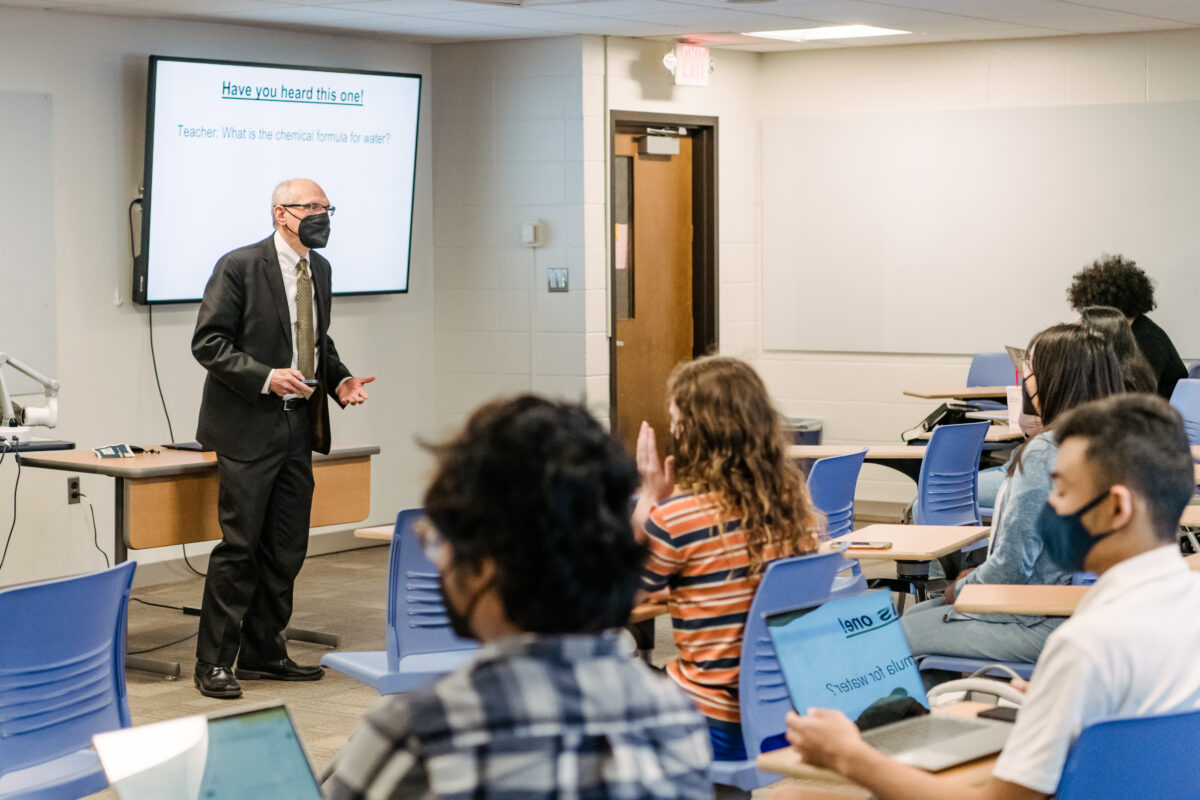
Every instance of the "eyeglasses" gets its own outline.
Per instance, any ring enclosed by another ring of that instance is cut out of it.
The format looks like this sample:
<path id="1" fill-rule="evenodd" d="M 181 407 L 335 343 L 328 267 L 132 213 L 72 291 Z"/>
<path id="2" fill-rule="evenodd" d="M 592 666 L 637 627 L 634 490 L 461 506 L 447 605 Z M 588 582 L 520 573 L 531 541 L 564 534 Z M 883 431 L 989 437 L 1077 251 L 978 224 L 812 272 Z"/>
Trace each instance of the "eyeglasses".
<path id="1" fill-rule="evenodd" d="M 336 210 L 336 206 L 328 206 L 315 202 L 303 204 L 281 204 L 285 208 L 301 208 L 306 209 L 312 213 L 316 214 L 323 213 L 333 216 Z"/>
<path id="2" fill-rule="evenodd" d="M 421 518 L 414 523 L 413 528 L 417 536 L 425 556 L 433 565 L 439 565 L 445 545 L 445 542 L 440 533 L 427 518 Z"/>

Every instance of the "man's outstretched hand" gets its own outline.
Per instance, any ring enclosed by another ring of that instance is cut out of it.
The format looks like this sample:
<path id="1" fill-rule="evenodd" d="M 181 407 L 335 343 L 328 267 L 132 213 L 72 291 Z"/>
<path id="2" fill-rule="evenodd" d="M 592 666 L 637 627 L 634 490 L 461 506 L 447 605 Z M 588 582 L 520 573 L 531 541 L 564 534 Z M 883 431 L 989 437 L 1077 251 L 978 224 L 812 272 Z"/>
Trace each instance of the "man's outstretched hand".
<path id="1" fill-rule="evenodd" d="M 375 381 L 375 375 L 363 377 L 351 377 L 342 382 L 337 389 L 339 401 L 346 405 L 360 405 L 368 399 L 368 394 L 365 389 L 365 384 Z"/>

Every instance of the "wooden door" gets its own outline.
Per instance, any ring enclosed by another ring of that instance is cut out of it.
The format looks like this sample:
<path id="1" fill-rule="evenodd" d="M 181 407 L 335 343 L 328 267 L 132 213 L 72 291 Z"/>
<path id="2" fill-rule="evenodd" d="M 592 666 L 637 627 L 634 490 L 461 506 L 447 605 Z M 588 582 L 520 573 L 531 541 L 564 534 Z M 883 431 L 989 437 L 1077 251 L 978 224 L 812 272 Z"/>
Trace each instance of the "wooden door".
<path id="1" fill-rule="evenodd" d="M 646 420 L 656 429 L 661 451 L 668 432 L 665 389 L 666 379 L 675 364 L 693 358 L 692 140 L 682 135 L 677 156 L 639 155 L 635 135 L 618 133 L 614 140 L 614 158 L 627 160 L 630 201 L 624 223 L 614 225 L 614 252 L 627 247 L 617 258 L 617 272 L 628 270 L 627 275 L 618 275 L 615 363 L 617 433 L 632 453 L 641 421 Z"/>

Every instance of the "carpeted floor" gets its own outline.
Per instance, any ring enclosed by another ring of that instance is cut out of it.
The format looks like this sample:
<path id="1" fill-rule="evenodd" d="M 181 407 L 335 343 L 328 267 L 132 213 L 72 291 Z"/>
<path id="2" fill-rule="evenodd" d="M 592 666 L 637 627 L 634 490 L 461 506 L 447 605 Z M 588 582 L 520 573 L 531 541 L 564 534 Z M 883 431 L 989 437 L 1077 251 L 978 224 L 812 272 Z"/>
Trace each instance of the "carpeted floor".
<path id="1" fill-rule="evenodd" d="M 182 670 L 179 680 L 169 680 L 160 675 L 133 669 L 127 671 L 127 688 L 134 725 L 189 715 L 274 702 L 286 703 L 314 769 L 319 773 L 341 748 L 363 714 L 380 701 L 377 692 L 331 669 L 318 682 L 243 681 L 244 697 L 233 702 L 202 697 L 192 683 L 197 617 L 133 601 L 129 608 L 129 650 L 133 652 L 176 642 L 146 655 L 180 662 Z M 295 590 L 293 626 L 341 634 L 341 650 L 383 650 L 388 548 L 383 546 L 308 558 L 300 575 Z M 194 578 L 133 591 L 136 599 L 165 605 L 199 607 L 204 579 Z M 666 618 L 658 618 L 653 662 L 662 665 L 676 653 Z M 291 641 L 288 652 L 297 663 L 317 663 L 327 647 Z M 109 790 L 90 796 L 90 800 L 115 800 L 115 793 Z M 755 798 L 766 797 L 767 789 L 754 792 Z"/>

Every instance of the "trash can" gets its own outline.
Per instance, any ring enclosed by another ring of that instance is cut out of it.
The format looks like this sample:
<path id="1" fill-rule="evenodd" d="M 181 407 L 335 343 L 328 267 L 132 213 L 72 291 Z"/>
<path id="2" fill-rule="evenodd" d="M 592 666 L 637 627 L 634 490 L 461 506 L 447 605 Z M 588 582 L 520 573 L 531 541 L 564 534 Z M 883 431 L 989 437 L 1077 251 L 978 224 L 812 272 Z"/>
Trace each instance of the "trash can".
<path id="1" fill-rule="evenodd" d="M 822 420 L 813 418 L 789 417 L 788 421 L 793 431 L 793 443 L 797 445 L 817 445 L 821 444 L 823 425 Z"/>

